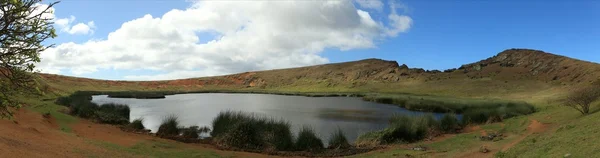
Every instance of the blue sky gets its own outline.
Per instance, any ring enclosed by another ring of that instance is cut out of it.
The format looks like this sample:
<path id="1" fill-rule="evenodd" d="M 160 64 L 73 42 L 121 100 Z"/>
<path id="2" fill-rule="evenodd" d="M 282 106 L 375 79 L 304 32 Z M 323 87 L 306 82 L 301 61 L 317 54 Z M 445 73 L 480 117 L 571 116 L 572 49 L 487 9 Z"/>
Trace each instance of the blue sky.
<path id="1" fill-rule="evenodd" d="M 368 12 L 371 18 L 378 26 L 362 25 L 345 32 L 337 32 L 331 36 L 314 36 L 303 38 L 302 27 L 275 25 L 258 25 L 257 22 L 272 23 L 260 18 L 266 15 L 280 14 L 272 19 L 288 23 L 289 18 L 303 18 L 294 14 L 302 15 L 303 11 L 311 12 L 314 5 L 298 6 L 295 13 L 285 13 L 286 9 L 260 8 L 261 6 L 249 9 L 255 12 L 272 11 L 267 14 L 247 17 L 252 22 L 242 25 L 222 24 L 218 21 L 201 21 L 189 25 L 191 31 L 178 31 L 188 29 L 185 22 L 178 23 L 163 36 L 157 37 L 146 35 L 154 33 L 152 24 L 146 23 L 128 29 L 123 23 L 141 18 L 149 14 L 164 21 L 153 24 L 165 26 L 166 17 L 160 18 L 166 13 L 174 9 L 185 10 L 196 5 L 199 11 L 180 15 L 189 15 L 190 21 L 209 15 L 209 6 L 219 7 L 218 4 L 199 4 L 190 1 L 160 0 L 138 1 L 64 0 L 55 7 L 55 18 L 75 17 L 70 26 L 80 23 L 88 24 L 93 20 L 93 26 L 88 33 L 71 34 L 67 31 L 59 33 L 59 37 L 50 41 L 59 47 L 62 43 L 75 42 L 73 46 L 65 46 L 47 54 L 57 57 L 43 62 L 42 68 L 54 69 L 54 71 L 42 70 L 46 72 L 75 76 L 104 79 L 129 80 L 147 80 L 168 79 L 217 75 L 246 71 L 300 66 L 374 58 L 396 61 L 401 64 L 428 69 L 446 69 L 487 58 L 509 48 L 530 48 L 594 62 L 600 62 L 600 5 L 600 1 L 519 1 L 515 0 L 495 1 L 488 0 L 480 1 L 421 1 L 417 0 L 381 1 L 380 6 L 371 7 L 352 2 L 354 9 Z M 308 21 L 303 22 L 302 26 L 313 28 L 324 28 L 322 35 L 335 30 L 344 30 L 344 24 L 353 25 L 357 21 L 365 18 L 347 19 L 343 14 L 357 14 L 340 9 L 339 13 L 332 11 L 319 16 L 334 20 L 333 24 Z M 173 40 L 166 39 L 173 36 L 182 39 L 189 39 L 194 43 L 201 44 L 214 40 L 219 46 L 189 46 L 189 50 L 195 54 L 190 54 L 186 49 L 178 50 L 177 42 L 169 43 L 169 49 L 153 48 L 136 50 L 137 46 L 156 45 L 160 46 Z M 239 42 L 234 39 L 230 42 L 221 39 L 245 38 L 241 35 L 252 35 L 266 38 L 252 43 L 253 38 L 243 39 L 251 44 L 246 48 L 238 50 L 224 45 Z M 121 46 L 114 46 L 128 41 L 108 40 L 108 34 L 120 29 L 118 37 L 125 39 L 134 38 L 156 38 L 152 40 L 139 39 L 139 41 Z M 393 25 L 394 21 L 389 18 L 393 14 L 410 19 L 410 23 L 403 21 L 402 25 L 409 28 Z M 239 14 L 244 12 L 229 12 L 220 10 L 212 12 L 222 16 Z M 78 55 L 66 57 L 69 52 L 98 55 L 77 58 Z M 291 36 L 269 39 L 278 30 Z M 279 41 L 283 38 L 293 42 L 275 45 L 268 42 Z M 84 45 L 89 40 L 106 42 L 95 45 Z M 116 48 L 95 52 L 96 47 L 112 47 Z M 149 58 L 141 57 L 150 53 L 156 53 L 157 57 Z M 235 27 L 228 32 L 220 29 L 228 26 Z M 274 31 L 272 33 L 250 28 L 261 28 Z M 364 38 L 357 40 L 339 40 L 350 39 L 359 35 Z M 104 60 L 101 55 L 116 57 Z M 89 64 L 94 58 L 101 62 Z M 83 62 L 72 64 L 64 60 Z M 286 52 L 281 48 L 290 48 L 290 53 Z M 137 30 L 142 30 L 136 34 L 128 33 Z M 395 34 L 388 31 L 399 30 Z M 259 2 L 248 2 L 252 5 Z M 231 30 L 240 32 L 233 34 Z M 249 5 L 231 6 L 244 7 Z M 294 43 L 297 37 L 298 43 Z"/>

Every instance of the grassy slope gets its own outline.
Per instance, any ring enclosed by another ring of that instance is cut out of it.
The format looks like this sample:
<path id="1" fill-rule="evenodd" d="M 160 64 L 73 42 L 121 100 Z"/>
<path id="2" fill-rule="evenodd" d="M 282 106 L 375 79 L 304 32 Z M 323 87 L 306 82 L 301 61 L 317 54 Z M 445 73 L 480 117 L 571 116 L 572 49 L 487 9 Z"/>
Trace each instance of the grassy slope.
<path id="1" fill-rule="evenodd" d="M 500 67 L 498 63 L 489 65 L 480 71 L 471 70 L 472 65 L 467 65 L 466 71 L 460 70 L 450 73 L 423 73 L 413 69 L 403 69 L 394 62 L 373 60 L 291 69 L 245 73 L 225 76 L 171 81 L 141 82 L 106 81 L 51 75 L 43 75 L 42 80 L 49 85 L 49 89 L 56 93 L 48 95 L 47 99 L 71 93 L 77 90 L 140 90 L 144 91 L 159 90 L 205 90 L 218 89 L 277 92 L 342 92 L 385 93 L 389 95 L 400 93 L 430 94 L 434 95 L 521 100 L 533 103 L 540 112 L 527 116 L 512 118 L 499 123 L 480 126 L 485 131 L 505 131 L 508 135 L 504 140 L 496 142 L 483 142 L 474 137 L 480 135 L 479 131 L 459 135 L 445 139 L 432 142 L 421 142 L 432 149 L 426 152 L 407 150 L 405 145 L 397 145 L 385 150 L 368 153 L 356 157 L 380 157 L 401 156 L 407 154 L 428 157 L 462 157 L 466 154 L 477 153 L 477 149 L 483 145 L 487 146 L 495 153 L 504 149 L 510 149 L 497 155 L 508 157 L 537 157 L 545 155 L 556 157 L 569 153 L 576 157 L 599 156 L 597 151 L 599 138 L 591 136 L 600 130 L 596 123 L 600 113 L 581 117 L 577 112 L 561 106 L 554 100 L 563 96 L 566 91 L 597 77 L 599 65 L 566 58 L 526 52 L 524 56 L 518 56 L 513 58 L 525 60 L 506 60 L 501 62 L 514 63 L 532 62 L 523 66 L 509 67 Z M 158 155 L 166 157 L 193 157 L 199 155 L 212 157 L 217 155 L 209 151 L 205 151 L 171 148 L 164 151 L 148 151 L 151 146 L 161 146 L 161 142 L 146 142 L 130 147 L 121 146 L 104 142 L 91 141 L 91 143 L 119 152 L 123 151 L 136 155 Z M 49 112 L 56 117 L 63 131 L 70 132 L 69 124 L 75 123 L 77 119 L 59 112 L 63 108 L 48 101 L 37 99 L 28 99 L 31 105 L 29 108 L 42 113 Z M 536 120 L 546 124 L 547 129 L 538 133 L 528 133 L 528 126 L 531 120 Z M 531 69 L 541 62 L 543 68 Z M 544 62 L 546 60 L 560 64 L 554 65 Z M 492 59 L 478 63 L 489 63 Z M 516 54 L 509 52 L 508 56 Z M 536 71 L 536 75 L 531 74 Z"/>

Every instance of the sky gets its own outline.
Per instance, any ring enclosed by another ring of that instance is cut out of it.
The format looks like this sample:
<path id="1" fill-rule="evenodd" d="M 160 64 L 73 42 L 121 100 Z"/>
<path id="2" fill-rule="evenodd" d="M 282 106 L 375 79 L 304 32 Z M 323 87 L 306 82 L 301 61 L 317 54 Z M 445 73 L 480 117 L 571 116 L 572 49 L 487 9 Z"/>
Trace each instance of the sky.
<path id="1" fill-rule="evenodd" d="M 36 65 L 40 72 L 90 78 L 117 80 L 162 80 L 221 75 L 251 71 L 285 68 L 351 61 L 372 58 L 397 61 L 410 67 L 444 70 L 491 57 L 506 49 L 515 48 L 530 48 L 593 62 L 600 62 L 600 1 L 588 0 L 573 1 L 471 0 L 460 1 L 436 0 L 427 1 L 417 0 L 337 0 L 315 1 L 308 0 L 252 1 L 232 0 L 228 1 L 164 0 L 63 0 L 53 7 L 54 26 L 59 36 L 44 43 L 56 45 L 40 54 L 41 62 Z"/>

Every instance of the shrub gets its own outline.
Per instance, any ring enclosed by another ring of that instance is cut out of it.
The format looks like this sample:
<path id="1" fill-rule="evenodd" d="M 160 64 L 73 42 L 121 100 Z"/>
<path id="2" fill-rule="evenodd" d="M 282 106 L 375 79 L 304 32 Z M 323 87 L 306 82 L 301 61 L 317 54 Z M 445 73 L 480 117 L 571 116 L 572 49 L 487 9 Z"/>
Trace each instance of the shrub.
<path id="1" fill-rule="evenodd" d="M 165 136 L 176 136 L 180 135 L 181 131 L 179 126 L 180 122 L 177 116 L 175 115 L 170 115 L 166 117 L 162 119 L 162 121 L 156 134 L 162 137 Z"/>
<path id="2" fill-rule="evenodd" d="M 327 148 L 334 149 L 346 149 L 350 147 L 350 145 L 343 131 L 339 128 L 336 131 L 331 134 L 329 141 L 329 147 Z"/>
<path id="3" fill-rule="evenodd" d="M 446 114 L 441 118 L 440 122 L 440 126 L 442 131 L 450 133 L 455 133 L 456 131 L 456 129 L 460 128 L 460 126 L 457 119 L 455 114 Z"/>
<path id="4" fill-rule="evenodd" d="M 577 90 L 568 95 L 565 101 L 564 106 L 570 107 L 584 115 L 589 113 L 590 112 L 590 108 L 592 104 L 600 99 L 600 82 L 596 82 L 591 86 L 580 89 Z"/>
<path id="5" fill-rule="evenodd" d="M 144 124 L 143 126 L 143 120 L 145 119 L 141 118 L 140 118 L 133 120 L 128 126 L 129 128 L 139 130 L 144 130 L 145 128 Z"/>
<path id="6" fill-rule="evenodd" d="M 318 137 L 312 128 L 305 126 L 299 131 L 298 136 L 298 137 L 295 143 L 296 149 L 304 151 L 319 151 L 323 149 L 324 147 L 322 140 Z"/>

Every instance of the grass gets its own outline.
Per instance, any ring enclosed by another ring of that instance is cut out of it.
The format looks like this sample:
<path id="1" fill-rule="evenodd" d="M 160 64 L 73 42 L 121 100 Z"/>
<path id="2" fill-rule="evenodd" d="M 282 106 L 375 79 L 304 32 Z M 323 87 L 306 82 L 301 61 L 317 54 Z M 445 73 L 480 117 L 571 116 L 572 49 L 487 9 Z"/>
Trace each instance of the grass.
<path id="1" fill-rule="evenodd" d="M 184 128 L 181 129 L 182 133 L 182 136 L 185 138 L 198 139 L 202 133 L 207 133 L 211 130 L 207 127 L 191 126 L 190 127 Z"/>
<path id="2" fill-rule="evenodd" d="M 346 149 L 351 147 L 351 145 L 349 144 L 347 139 L 343 131 L 339 128 L 331 134 L 329 141 L 329 147 L 327 148 L 334 149 Z"/>
<path id="3" fill-rule="evenodd" d="M 32 105 L 25 108 L 44 114 L 48 113 L 49 114 L 56 119 L 57 122 L 61 131 L 69 133 L 71 132 L 71 128 L 70 125 L 75 123 L 79 120 L 77 118 L 71 115 L 61 112 L 62 111 L 67 111 L 68 109 L 67 107 L 55 104 L 52 100 L 53 100 L 52 96 L 48 96 L 48 98 L 40 99 L 31 99 L 19 98 L 19 100 L 21 100 L 25 103 L 30 105 Z"/>
<path id="4" fill-rule="evenodd" d="M 130 109 L 127 105 L 115 104 L 108 104 L 98 105 L 92 102 L 91 103 L 91 98 L 96 92 L 77 92 L 68 96 L 56 98 L 55 104 L 56 103 L 70 108 L 70 114 L 76 116 L 84 118 L 93 119 L 101 123 L 112 124 L 117 124 L 121 125 L 128 124 L 130 115 Z"/>
<path id="5" fill-rule="evenodd" d="M 427 114 L 419 116 L 414 116 L 400 115 L 396 114 L 390 118 L 389 125 L 386 129 L 379 131 L 369 132 L 362 135 L 356 140 L 356 146 L 375 146 L 383 144 L 404 143 L 410 143 L 419 141 L 432 134 L 439 133 L 453 133 L 460 127 L 454 114 L 446 114 L 440 120 L 436 120 L 432 114 Z"/>
<path id="6" fill-rule="evenodd" d="M 290 126 L 288 122 L 259 116 L 251 113 L 247 113 L 230 111 L 219 112 L 219 114 L 212 122 L 213 130 L 210 135 L 222 146 L 256 150 L 273 149 L 283 151 L 293 150 L 293 137 L 290 130 Z"/>
<path id="7" fill-rule="evenodd" d="M 460 125 L 457 118 L 456 119 L 456 115 L 452 114 L 445 114 L 440 120 L 440 130 L 447 133 L 456 133 L 457 129 L 460 129 Z"/>
<path id="8" fill-rule="evenodd" d="M 199 157 L 206 158 L 210 158 L 229 157 L 233 156 L 233 153 L 225 154 L 221 153 L 217 153 L 213 151 L 207 149 L 201 148 L 192 148 L 188 146 L 178 143 L 169 142 L 161 141 L 143 141 L 132 146 L 123 146 L 111 143 L 105 142 L 92 142 L 92 144 L 111 150 L 116 151 L 116 153 L 123 153 L 122 157 L 130 157 L 134 156 L 138 157 L 140 156 L 145 157 L 149 156 L 156 157 L 191 158 Z"/>
<path id="9" fill-rule="evenodd" d="M 317 136 L 313 129 L 308 126 L 305 126 L 299 131 L 298 136 L 295 142 L 295 147 L 297 150 L 304 151 L 321 151 L 325 148 L 324 147 L 322 140 Z"/>
<path id="10" fill-rule="evenodd" d="M 139 118 L 134 120 L 130 123 L 129 123 L 128 127 L 132 129 L 140 130 L 144 130 L 146 129 L 144 125 L 143 124 L 144 120 L 143 118 Z"/>
<path id="11" fill-rule="evenodd" d="M 165 117 L 162 120 L 158 130 L 156 134 L 159 136 L 163 137 L 165 136 L 169 137 L 174 136 L 178 136 L 181 134 L 181 130 L 179 118 L 175 115 L 169 115 Z"/>
<path id="12" fill-rule="evenodd" d="M 475 109 L 492 109 L 500 111 L 501 110 L 505 111 L 508 118 L 513 116 L 533 113 L 535 110 L 533 106 L 525 102 L 520 102 L 491 99 L 472 99 L 448 97 L 425 95 L 404 94 L 398 95 L 372 95 L 363 97 L 363 100 L 381 103 L 397 105 L 404 108 L 415 111 L 437 112 L 442 113 L 456 113 L 460 114 Z"/>

